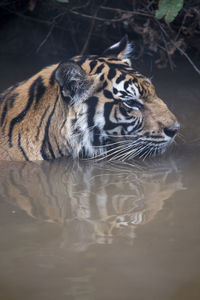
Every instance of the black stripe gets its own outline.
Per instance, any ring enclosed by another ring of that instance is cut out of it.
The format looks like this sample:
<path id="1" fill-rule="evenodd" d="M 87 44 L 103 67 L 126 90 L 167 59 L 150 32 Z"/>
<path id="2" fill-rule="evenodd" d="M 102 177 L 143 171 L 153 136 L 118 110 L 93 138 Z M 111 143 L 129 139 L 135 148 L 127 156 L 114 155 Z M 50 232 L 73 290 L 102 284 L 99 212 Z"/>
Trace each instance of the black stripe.
<path id="1" fill-rule="evenodd" d="M 41 127 L 43 121 L 50 106 L 49 104 L 48 106 L 45 110 L 40 120 L 39 126 L 37 128 L 36 140 L 38 140 L 39 135 Z"/>
<path id="2" fill-rule="evenodd" d="M 15 101 L 19 94 L 18 93 L 14 93 L 12 94 L 8 97 L 7 97 L 6 101 L 9 105 L 9 108 L 13 108 L 14 104 Z"/>
<path id="3" fill-rule="evenodd" d="M 93 135 L 94 139 L 93 140 L 93 145 L 95 146 L 99 146 L 100 144 L 100 130 L 96 125 L 93 130 Z"/>
<path id="4" fill-rule="evenodd" d="M 117 89 L 113 87 L 113 93 L 116 94 L 118 93 L 118 90 Z"/>
<path id="5" fill-rule="evenodd" d="M 126 67 L 128 66 L 122 63 L 112 63 L 106 62 L 110 69 L 113 68 L 118 70 L 122 70 L 128 72 L 126 73 L 131 73 L 131 72 L 130 68 Z"/>
<path id="6" fill-rule="evenodd" d="M 85 147 L 83 146 L 79 152 L 79 157 L 82 158 L 86 158 L 87 157 Z"/>
<path id="7" fill-rule="evenodd" d="M 45 127 L 45 132 L 41 148 L 40 152 L 43 159 L 45 160 L 49 160 L 51 158 L 55 158 L 55 154 L 54 153 L 51 145 L 49 139 L 49 128 L 51 120 L 52 117 L 55 111 L 56 105 L 58 101 L 58 97 L 57 97 L 53 108 L 50 114 Z M 48 146 L 48 149 L 51 155 L 51 157 L 50 158 L 46 152 L 46 146 Z"/>
<path id="8" fill-rule="evenodd" d="M 116 58 L 113 58 L 109 57 L 108 59 L 107 57 L 107 62 L 111 63 L 122 62 L 122 60 L 118 58 L 114 57 Z"/>
<path id="9" fill-rule="evenodd" d="M 105 97 L 109 99 L 113 99 L 114 98 L 112 93 L 108 90 L 104 90 L 104 92 L 103 92 Z"/>
<path id="10" fill-rule="evenodd" d="M 111 111 L 112 111 L 113 105 L 117 102 L 106 102 L 104 106 L 104 115 L 105 121 L 104 130 L 111 130 L 119 126 L 123 126 L 121 127 L 126 128 L 131 125 L 130 123 L 126 123 L 122 122 L 114 123 L 109 119 Z M 125 114 L 127 120 L 129 120 L 133 117 L 127 115 L 125 111 L 124 113 L 125 109 L 123 112 L 123 116 Z M 116 110 L 115 109 L 114 115 L 115 119 L 117 117 L 116 112 Z M 121 107 L 120 109 L 120 110 L 122 114 Z"/>
<path id="11" fill-rule="evenodd" d="M 56 137 L 54 135 L 54 139 L 59 153 L 62 158 L 64 155 L 61 149 L 60 148 L 59 144 Z"/>
<path id="12" fill-rule="evenodd" d="M 125 135 L 126 133 L 124 129 L 122 128 L 120 133 L 121 135 Z"/>
<path id="13" fill-rule="evenodd" d="M 145 91 L 143 87 L 139 84 L 138 83 L 137 87 L 139 91 L 140 96 L 143 96 Z"/>
<path id="14" fill-rule="evenodd" d="M 137 83 L 138 85 L 138 81 L 137 77 L 134 77 L 132 80 L 133 85 L 134 84 Z"/>
<path id="15" fill-rule="evenodd" d="M 50 78 L 49 82 L 51 86 L 54 84 L 55 80 L 55 75 L 57 68 L 52 72 L 52 73 L 50 77 Z"/>
<path id="16" fill-rule="evenodd" d="M 98 61 L 101 62 L 105 62 L 107 61 L 103 58 L 99 58 Z"/>
<path id="17" fill-rule="evenodd" d="M 17 83 L 11 87 L 7 89 L 3 92 L 1 94 L 0 100 L 0 104 L 6 99 L 8 95 L 12 92 L 18 87 L 20 83 Z"/>
<path id="18" fill-rule="evenodd" d="M 103 81 L 104 79 L 104 74 L 102 74 L 100 78 L 100 81 Z"/>
<path id="19" fill-rule="evenodd" d="M 117 78 L 116 82 L 117 84 L 124 80 L 125 79 L 125 75 L 123 74 L 119 74 L 121 75 Z"/>
<path id="20" fill-rule="evenodd" d="M 112 80 L 116 75 L 116 70 L 113 68 L 111 68 L 108 73 L 107 79 L 108 78 L 110 80 Z"/>
<path id="21" fill-rule="evenodd" d="M 127 96 L 127 92 L 122 91 L 121 89 L 119 92 L 121 95 L 122 96 L 126 97 Z"/>
<path id="22" fill-rule="evenodd" d="M 134 131 L 141 131 L 142 130 L 142 126 L 143 120 L 137 119 L 135 119 L 134 122 L 131 123 L 130 126 L 134 126 L 134 127 L 130 132 L 130 133 Z"/>
<path id="23" fill-rule="evenodd" d="M 105 88 L 108 84 L 108 82 L 106 80 L 103 84 L 102 88 L 105 89 Z"/>
<path id="24" fill-rule="evenodd" d="M 5 135 L 5 129 L 8 122 L 7 119 L 6 119 L 3 125 L 2 130 L 3 135 Z"/>
<path id="25" fill-rule="evenodd" d="M 103 85 L 99 88 L 97 90 L 98 93 L 105 89 L 108 84 L 108 82 L 106 81 L 104 81 Z"/>
<path id="26" fill-rule="evenodd" d="M 35 80 L 34 85 L 35 83 L 35 102 L 34 109 L 36 109 L 40 100 L 44 94 L 46 89 L 43 83 L 43 80 L 41 76 L 40 76 Z"/>
<path id="27" fill-rule="evenodd" d="M 88 106 L 88 117 L 87 115 L 88 122 L 88 126 L 89 128 L 93 126 L 94 124 L 94 116 L 96 111 L 96 107 L 98 102 L 98 98 L 96 97 L 90 97 L 86 102 L 86 103 Z"/>
<path id="28" fill-rule="evenodd" d="M 126 81 L 124 83 L 124 88 L 126 91 L 129 86 L 129 82 L 127 81 Z"/>
<path id="29" fill-rule="evenodd" d="M 4 106 L 3 111 L 1 117 L 0 126 L 2 126 L 4 122 L 7 112 L 8 106 L 7 101 Z"/>
<path id="30" fill-rule="evenodd" d="M 91 61 L 89 65 L 90 65 L 90 72 L 92 72 L 92 71 L 95 67 L 97 65 L 97 61 L 95 60 L 93 61 Z"/>
<path id="31" fill-rule="evenodd" d="M 106 104 L 105 102 L 104 109 L 104 115 L 105 121 L 104 130 L 110 130 L 120 125 L 119 123 L 117 124 L 114 123 L 110 121 L 109 116 L 110 118 L 110 114 L 114 104 L 113 102 L 107 102 Z"/>
<path id="32" fill-rule="evenodd" d="M 126 109 L 121 106 L 119 108 L 122 115 L 129 118 L 129 119 L 133 118 L 128 115 L 130 114 L 128 114 Z"/>
<path id="33" fill-rule="evenodd" d="M 98 98 L 96 97 L 90 97 L 86 102 L 88 106 L 88 128 L 90 128 L 94 126 L 94 118 L 96 111 L 96 107 L 98 102 Z M 97 146 L 100 145 L 100 131 L 98 127 L 96 126 L 95 126 L 92 131 L 93 133 L 93 145 Z M 82 148 L 82 152 L 83 154 L 83 150 Z"/>
<path id="34" fill-rule="evenodd" d="M 18 147 L 24 157 L 26 161 L 29 161 L 28 157 L 25 152 L 21 144 L 21 135 L 19 132 L 18 137 Z"/>
<path id="35" fill-rule="evenodd" d="M 83 63 L 84 65 L 84 62 L 87 60 L 88 56 L 82 56 L 79 60 L 75 61 L 80 67 Z"/>
<path id="36" fill-rule="evenodd" d="M 15 125 L 23 120 L 26 114 L 29 110 L 33 102 L 34 98 L 34 93 L 35 87 L 37 83 L 37 78 L 32 84 L 29 89 L 29 97 L 25 108 L 17 117 L 13 118 L 11 122 L 10 121 L 10 126 L 9 130 L 8 137 L 9 146 L 12 147 L 12 133 Z"/>
<path id="37" fill-rule="evenodd" d="M 97 74 L 101 73 L 102 69 L 104 68 L 104 64 L 102 64 L 96 69 L 95 74 Z"/>
<path id="38" fill-rule="evenodd" d="M 119 119 L 117 115 L 119 113 L 117 111 L 117 107 L 115 107 L 114 114 L 115 119 L 118 123 Z"/>

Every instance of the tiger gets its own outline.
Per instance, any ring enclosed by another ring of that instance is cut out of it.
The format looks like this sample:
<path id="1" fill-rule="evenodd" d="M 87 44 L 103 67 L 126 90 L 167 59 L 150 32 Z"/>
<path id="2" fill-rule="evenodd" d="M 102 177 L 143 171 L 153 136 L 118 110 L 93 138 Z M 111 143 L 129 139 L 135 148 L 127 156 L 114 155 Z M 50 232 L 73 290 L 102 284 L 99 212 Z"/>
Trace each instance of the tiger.
<path id="1" fill-rule="evenodd" d="M 148 78 L 136 71 L 132 65 L 131 57 L 133 49 L 126 34 L 120 41 L 108 48 L 100 55 L 88 55 L 76 56 L 68 60 L 44 68 L 34 76 L 9 88 L 0 94 L 0 160 L 27 161 L 50 160 L 65 156 L 75 158 L 107 158 L 124 161 L 137 157 L 144 158 L 163 153 L 173 141 L 180 127 L 175 115 L 169 110 L 167 106 L 156 94 L 154 85 Z"/>

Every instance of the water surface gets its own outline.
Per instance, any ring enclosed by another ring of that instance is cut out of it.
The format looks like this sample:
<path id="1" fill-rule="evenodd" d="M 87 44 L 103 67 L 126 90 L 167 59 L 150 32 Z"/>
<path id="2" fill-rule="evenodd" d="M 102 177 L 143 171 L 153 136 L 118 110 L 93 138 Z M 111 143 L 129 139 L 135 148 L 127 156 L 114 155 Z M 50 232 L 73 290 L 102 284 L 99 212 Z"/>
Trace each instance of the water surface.
<path id="1" fill-rule="evenodd" d="M 199 78 L 189 66 L 181 64 L 175 72 L 164 70 L 156 72 L 153 80 L 159 94 L 176 114 L 182 126 L 182 137 L 177 139 L 177 143 L 163 157 L 141 161 L 132 161 L 127 163 L 113 162 L 102 162 L 72 161 L 68 159 L 62 159 L 51 162 L 0 163 L 0 299 L 9 300 L 55 300 L 113 300 L 156 300 L 177 300 L 200 299 L 200 180 L 200 121 L 199 117 L 200 101 L 200 93 Z M 1 61 L 1 69 L 5 70 L 5 75 L 1 80 L 0 87 L 3 88 L 39 70 L 38 66 L 33 66 L 30 61 L 21 67 L 21 62 Z"/>

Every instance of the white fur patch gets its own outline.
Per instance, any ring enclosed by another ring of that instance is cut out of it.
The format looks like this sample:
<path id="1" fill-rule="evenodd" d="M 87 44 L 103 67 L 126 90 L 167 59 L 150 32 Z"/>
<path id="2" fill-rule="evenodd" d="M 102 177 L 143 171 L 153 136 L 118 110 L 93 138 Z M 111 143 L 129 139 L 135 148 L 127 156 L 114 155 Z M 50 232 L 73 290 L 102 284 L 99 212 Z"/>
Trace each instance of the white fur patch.
<path id="1" fill-rule="evenodd" d="M 129 42 L 126 47 L 126 49 L 124 53 L 123 58 L 128 58 L 132 55 L 133 51 L 133 47 L 132 43 Z"/>
<path id="2" fill-rule="evenodd" d="M 133 49 L 132 43 L 128 42 L 124 51 L 124 53 L 122 59 L 124 59 L 128 58 L 132 55 Z M 119 41 L 118 43 L 116 43 L 109 48 L 110 49 L 114 49 L 119 47 L 120 43 Z"/>

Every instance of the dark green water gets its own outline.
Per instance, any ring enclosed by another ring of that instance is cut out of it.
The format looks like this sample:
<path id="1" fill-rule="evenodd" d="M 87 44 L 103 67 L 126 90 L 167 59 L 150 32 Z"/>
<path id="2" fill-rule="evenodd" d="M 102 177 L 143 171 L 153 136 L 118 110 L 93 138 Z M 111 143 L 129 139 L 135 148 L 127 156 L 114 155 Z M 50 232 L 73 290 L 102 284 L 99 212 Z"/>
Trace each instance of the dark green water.
<path id="1" fill-rule="evenodd" d="M 175 113 L 182 126 L 181 138 L 177 138 L 177 143 L 163 157 L 143 162 L 111 163 L 74 162 L 64 159 L 52 162 L 30 163 L 0 163 L 0 300 L 65 300 L 156 300 L 187 300 L 200 299 L 200 143 L 200 120 L 199 116 L 200 104 L 200 79 L 188 65 L 183 64 L 174 72 L 164 70 L 155 72 L 153 81 L 160 97 L 164 99 Z M 21 68 L 21 62 L 11 62 L 2 60 L 0 64 L 5 73 L 0 82 L 0 88 L 4 88 L 16 81 L 21 80 L 39 69 L 39 65 L 32 66 L 33 61 L 26 62 Z"/>

